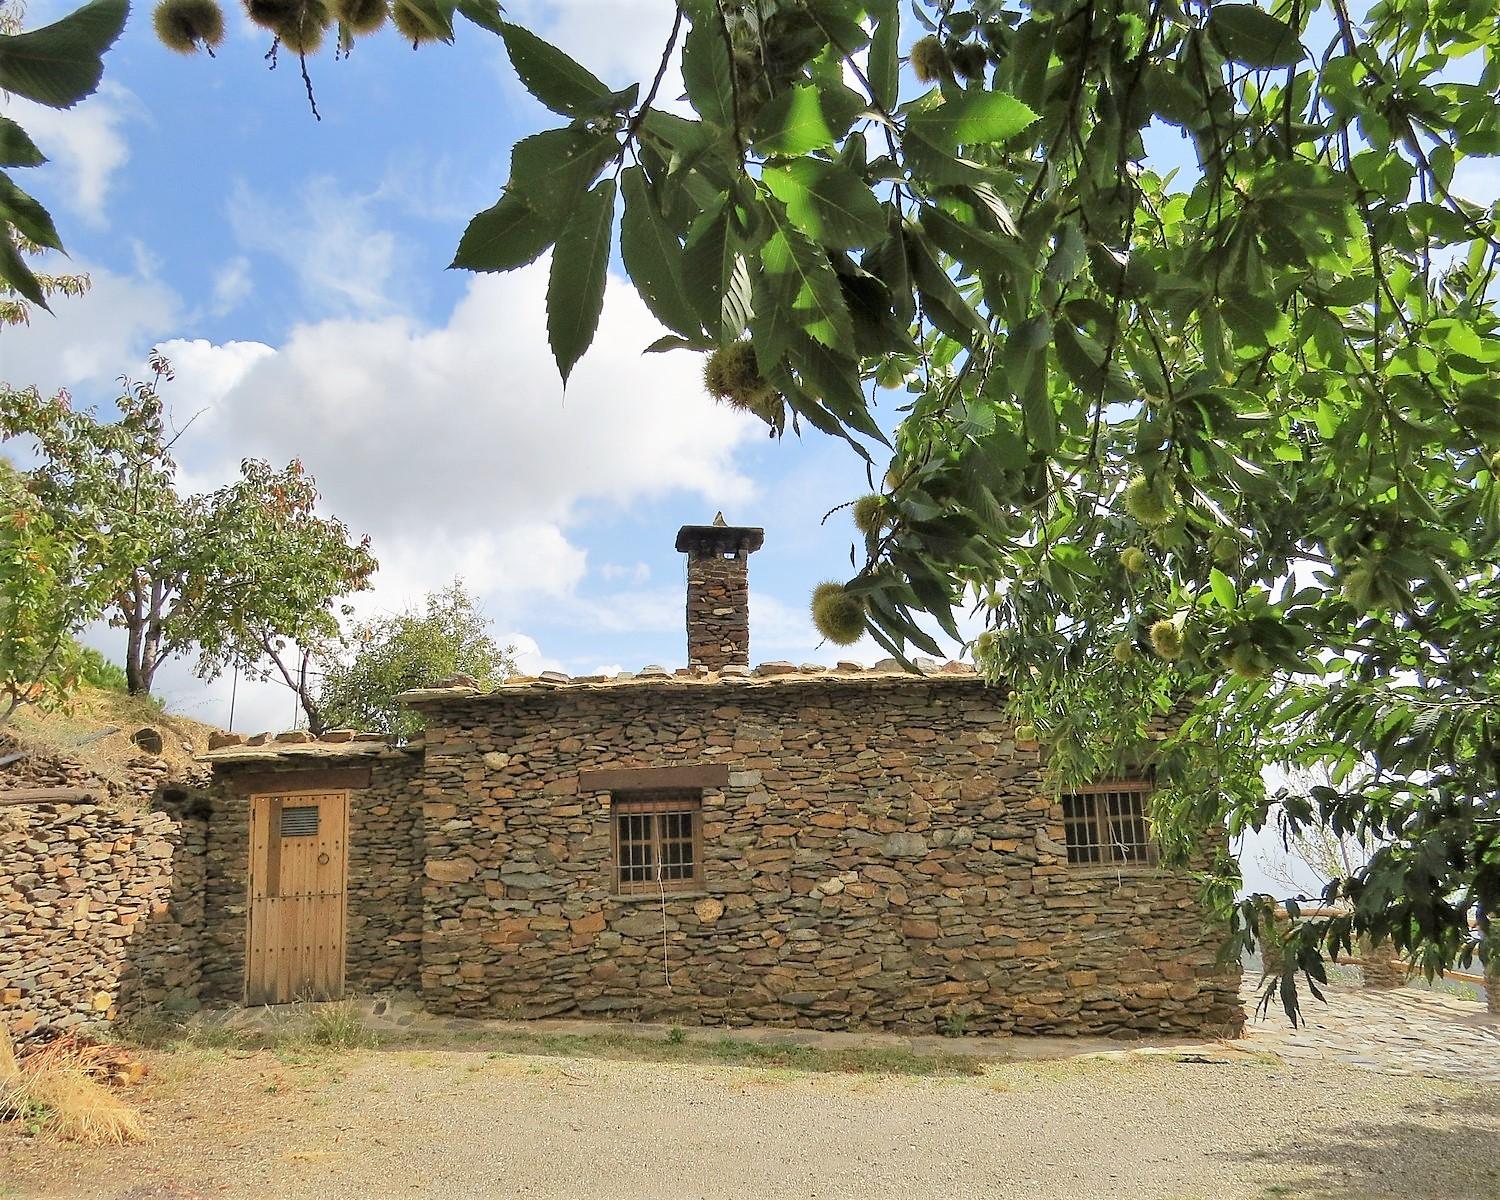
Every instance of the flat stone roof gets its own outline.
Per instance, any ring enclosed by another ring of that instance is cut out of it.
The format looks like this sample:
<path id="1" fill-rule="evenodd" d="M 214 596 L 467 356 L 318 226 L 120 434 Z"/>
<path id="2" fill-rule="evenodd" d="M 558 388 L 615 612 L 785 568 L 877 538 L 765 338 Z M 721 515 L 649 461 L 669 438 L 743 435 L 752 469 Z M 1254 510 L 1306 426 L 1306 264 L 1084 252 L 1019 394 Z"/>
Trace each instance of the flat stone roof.
<path id="1" fill-rule="evenodd" d="M 931 684 L 984 686 L 982 677 L 968 664 L 918 658 L 918 672 L 908 671 L 897 659 L 885 659 L 868 668 L 849 660 L 833 666 L 768 661 L 753 668 L 729 667 L 716 672 L 690 667 L 670 671 L 656 665 L 614 675 L 571 676 L 550 670 L 535 676 L 513 676 L 491 690 L 481 689 L 465 675 L 397 695 L 397 701 L 419 708 L 474 700 L 502 702 L 509 698 L 551 691 L 606 692 L 629 690 L 752 690 L 839 686 L 869 689 L 892 689 Z M 318 766 L 341 762 L 400 759 L 424 752 L 421 739 L 397 746 L 385 735 L 341 729 L 328 731 L 320 739 L 303 730 L 258 734 L 248 738 L 228 734 L 236 740 L 197 756 L 197 761 L 217 767 L 251 764 Z"/>
<path id="2" fill-rule="evenodd" d="M 307 740 L 295 742 L 277 742 L 274 738 L 254 744 L 246 743 L 222 746 L 197 756 L 196 761 L 222 766 L 243 763 L 275 763 L 293 765 L 313 766 L 356 760 L 402 759 L 423 752 L 423 742 L 417 741 L 395 747 L 382 735 L 361 735 L 362 740 Z"/>
<path id="3" fill-rule="evenodd" d="M 752 668 L 725 667 L 716 672 L 690 667 L 670 671 L 656 665 L 614 675 L 571 676 L 551 670 L 535 676 L 513 676 L 489 691 L 470 685 L 473 681 L 445 682 L 397 694 L 398 702 L 417 707 L 475 700 L 501 700 L 517 694 L 534 694 L 545 691 L 577 691 L 602 692 L 631 689 L 690 690 L 713 688 L 723 690 L 825 686 L 829 685 L 884 688 L 964 682 L 983 685 L 983 679 L 969 664 L 917 659 L 918 672 L 908 671 L 895 659 L 885 659 L 869 668 L 854 662 L 842 662 L 831 668 L 820 664 L 764 663 Z"/>

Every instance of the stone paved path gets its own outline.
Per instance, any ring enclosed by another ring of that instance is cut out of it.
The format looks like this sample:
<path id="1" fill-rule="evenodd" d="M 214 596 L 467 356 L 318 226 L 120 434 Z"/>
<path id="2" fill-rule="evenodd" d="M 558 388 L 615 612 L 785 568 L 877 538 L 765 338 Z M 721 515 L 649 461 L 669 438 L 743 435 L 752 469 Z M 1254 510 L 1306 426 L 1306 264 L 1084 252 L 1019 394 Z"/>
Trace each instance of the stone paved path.
<path id="1" fill-rule="evenodd" d="M 1484 1006 L 1421 987 L 1405 987 L 1387 991 L 1368 991 L 1338 980 L 1329 985 L 1327 1005 L 1303 996 L 1304 1026 L 1294 1030 L 1277 1004 L 1263 1020 L 1254 1016 L 1257 978 L 1247 971 L 1242 992 L 1249 1020 L 1245 1037 L 1235 1044 L 1275 1053 L 1288 1060 L 1323 1058 L 1387 1074 L 1417 1075 L 1500 1082 L 1500 1017 L 1488 1013 Z"/>

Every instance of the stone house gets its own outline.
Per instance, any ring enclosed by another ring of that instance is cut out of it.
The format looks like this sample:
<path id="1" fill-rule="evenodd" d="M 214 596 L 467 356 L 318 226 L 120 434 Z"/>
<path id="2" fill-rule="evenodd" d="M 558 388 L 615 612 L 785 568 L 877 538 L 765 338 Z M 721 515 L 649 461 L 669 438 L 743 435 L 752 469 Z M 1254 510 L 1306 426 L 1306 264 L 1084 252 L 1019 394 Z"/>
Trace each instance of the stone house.
<path id="1" fill-rule="evenodd" d="M 1148 779 L 1114 779 L 1058 796 L 1036 745 L 1017 742 L 998 695 L 956 662 L 910 674 L 892 660 L 872 669 L 749 663 L 748 561 L 763 531 L 722 524 L 682 528 L 676 548 L 687 555 L 688 667 L 598 678 L 545 673 L 482 692 L 461 679 L 405 695 L 427 724 L 424 741 L 402 747 L 344 733 L 316 742 L 294 733 L 213 750 L 212 810 L 205 852 L 201 998 L 253 1002 L 403 988 L 440 1013 L 529 1017 L 603 1014 L 684 1022 L 1030 1033 L 1224 1032 L 1241 1024 L 1237 969 L 1216 964 L 1225 930 L 1203 910 L 1192 875 L 1157 864 L 1144 816 Z"/>

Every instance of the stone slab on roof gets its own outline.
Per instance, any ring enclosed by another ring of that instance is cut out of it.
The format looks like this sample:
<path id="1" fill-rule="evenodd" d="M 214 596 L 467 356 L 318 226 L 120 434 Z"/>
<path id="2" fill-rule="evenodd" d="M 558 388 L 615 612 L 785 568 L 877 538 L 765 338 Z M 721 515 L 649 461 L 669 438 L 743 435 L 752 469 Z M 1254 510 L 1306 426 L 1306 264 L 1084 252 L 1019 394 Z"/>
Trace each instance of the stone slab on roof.
<path id="1" fill-rule="evenodd" d="M 520 694 L 535 694 L 546 691 L 585 692 L 609 692 L 628 689 L 689 691 L 713 688 L 727 691 L 819 687 L 896 688 L 921 685 L 966 683 L 983 687 L 983 678 L 970 665 L 954 662 L 939 664 L 933 660 L 918 660 L 919 672 L 907 671 L 896 659 L 886 659 L 867 669 L 846 661 L 831 669 L 812 664 L 797 665 L 787 662 L 765 662 L 754 668 L 727 668 L 719 673 L 688 667 L 671 672 L 655 666 L 611 676 L 597 675 L 571 676 L 551 670 L 536 676 L 513 676 L 488 692 L 464 686 L 411 689 L 396 696 L 397 701 L 412 706 L 442 705 L 472 700 L 499 701 Z"/>
<path id="2" fill-rule="evenodd" d="M 283 742 L 270 741 L 257 745 L 245 744 L 221 747 L 197 756 L 197 760 L 218 767 L 247 763 L 264 764 L 268 763 L 312 765 L 378 759 L 402 759 L 422 752 L 422 742 L 415 742 L 397 747 L 381 738 L 375 740 Z"/>

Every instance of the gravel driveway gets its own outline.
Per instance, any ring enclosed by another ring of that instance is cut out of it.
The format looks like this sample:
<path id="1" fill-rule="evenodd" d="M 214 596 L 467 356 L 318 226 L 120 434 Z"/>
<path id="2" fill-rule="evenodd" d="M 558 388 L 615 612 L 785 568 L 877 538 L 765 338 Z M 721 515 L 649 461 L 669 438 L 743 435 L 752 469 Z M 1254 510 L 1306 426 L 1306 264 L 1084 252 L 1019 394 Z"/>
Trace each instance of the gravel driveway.
<path id="1" fill-rule="evenodd" d="M 1383 1197 L 1493 1200 L 1500 1192 L 1500 1090 L 1483 1083 L 1383 1075 L 1330 1062 L 1282 1065 L 1250 1057 L 1214 1063 L 1143 1059 L 988 1065 L 977 1075 L 922 1078 L 484 1052 L 465 1048 L 356 1052 L 297 1060 L 265 1051 L 245 1058 L 193 1051 L 161 1056 L 143 1100 L 156 1134 L 144 1146 L 94 1151 L 36 1143 L 0 1131 L 9 1197 L 335 1198 L 838 1197 L 1024 1197 L 1236 1200 L 1241 1197 L 1303 1196 L 1342 1200 Z"/>

